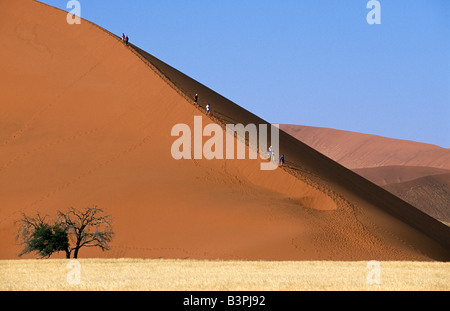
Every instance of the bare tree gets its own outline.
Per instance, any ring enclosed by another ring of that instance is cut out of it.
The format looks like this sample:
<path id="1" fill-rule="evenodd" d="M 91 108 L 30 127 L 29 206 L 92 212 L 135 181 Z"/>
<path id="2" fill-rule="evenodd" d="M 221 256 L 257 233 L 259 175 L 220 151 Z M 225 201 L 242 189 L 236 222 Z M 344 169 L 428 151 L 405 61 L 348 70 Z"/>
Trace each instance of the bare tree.
<path id="1" fill-rule="evenodd" d="M 110 249 L 109 242 L 111 242 L 113 234 L 112 227 L 112 221 L 110 215 L 105 215 L 103 210 L 94 206 L 93 208 L 89 207 L 81 211 L 71 208 L 65 213 L 59 211 L 58 214 L 59 222 L 64 229 L 68 232 L 69 236 L 75 246 L 69 249 L 69 256 L 72 251 L 74 251 L 73 258 L 77 258 L 80 248 L 85 247 L 99 247 L 104 251 Z"/>

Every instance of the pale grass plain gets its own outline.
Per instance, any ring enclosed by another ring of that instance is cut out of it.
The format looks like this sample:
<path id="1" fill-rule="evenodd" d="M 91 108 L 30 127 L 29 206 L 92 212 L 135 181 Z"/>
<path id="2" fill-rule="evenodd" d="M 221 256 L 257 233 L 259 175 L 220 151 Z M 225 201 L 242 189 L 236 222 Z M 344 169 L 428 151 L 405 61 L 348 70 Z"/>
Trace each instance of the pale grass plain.
<path id="1" fill-rule="evenodd" d="M 5 291 L 93 291 L 136 291 L 297 291 L 446 291 L 450 290 L 450 263 L 436 262 L 421 262 L 385 261 L 379 262 L 379 284 L 368 282 L 367 277 L 371 270 L 365 261 L 353 262 L 319 261 L 214 261 L 151 259 L 78 259 L 81 268 L 79 285 L 67 280 L 67 275 L 74 271 L 67 259 L 48 259 L 24 260 L 0 260 L 0 290 Z"/>

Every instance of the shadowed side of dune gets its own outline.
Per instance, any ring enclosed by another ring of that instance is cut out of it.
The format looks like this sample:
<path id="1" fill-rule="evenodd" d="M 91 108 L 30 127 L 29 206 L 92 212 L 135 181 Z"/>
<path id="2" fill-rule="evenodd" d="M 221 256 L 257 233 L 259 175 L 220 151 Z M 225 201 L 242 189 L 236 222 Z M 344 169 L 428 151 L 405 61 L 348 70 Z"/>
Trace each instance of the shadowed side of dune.
<path id="1" fill-rule="evenodd" d="M 410 166 L 387 166 L 383 167 L 378 167 L 355 169 L 353 171 L 373 182 L 380 186 L 385 186 L 391 184 L 401 183 L 428 176 L 432 176 L 450 173 L 450 170 L 433 168 L 432 167 Z"/>
<path id="2" fill-rule="evenodd" d="M 448 207 L 450 206 L 450 173 L 437 175 L 427 176 L 399 183 L 390 184 L 383 187 L 387 190 L 413 205 L 421 208 L 428 214 L 441 221 L 450 223 L 450 211 Z"/>

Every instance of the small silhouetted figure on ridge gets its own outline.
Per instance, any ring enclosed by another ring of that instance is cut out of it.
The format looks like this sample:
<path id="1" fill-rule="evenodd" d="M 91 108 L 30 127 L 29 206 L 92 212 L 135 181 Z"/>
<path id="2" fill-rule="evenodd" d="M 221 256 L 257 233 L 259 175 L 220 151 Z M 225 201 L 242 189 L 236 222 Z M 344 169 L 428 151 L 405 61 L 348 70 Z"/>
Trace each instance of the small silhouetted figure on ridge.
<path id="1" fill-rule="evenodd" d="M 128 45 L 129 39 L 127 35 L 125 38 L 125 44 Z"/>
<path id="2" fill-rule="evenodd" d="M 196 106 L 198 103 L 198 94 L 196 94 L 193 99 L 194 99 L 194 102 Z"/>
<path id="3" fill-rule="evenodd" d="M 125 42 L 125 34 L 123 32 L 122 37 L 122 41 Z"/>

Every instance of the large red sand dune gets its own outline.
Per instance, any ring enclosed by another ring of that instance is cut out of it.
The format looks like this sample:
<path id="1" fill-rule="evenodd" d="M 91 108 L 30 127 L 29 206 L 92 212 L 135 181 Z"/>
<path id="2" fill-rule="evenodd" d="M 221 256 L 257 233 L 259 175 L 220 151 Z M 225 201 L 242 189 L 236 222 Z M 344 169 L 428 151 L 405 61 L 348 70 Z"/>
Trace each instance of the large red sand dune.
<path id="1" fill-rule="evenodd" d="M 221 259 L 290 260 L 448 260 L 450 256 L 450 229 L 402 200 L 333 161 L 284 132 L 280 132 L 281 148 L 287 159 L 287 167 L 271 171 L 260 171 L 260 160 L 174 160 L 171 155 L 172 138 L 171 129 L 177 122 L 193 126 L 194 116 L 203 116 L 203 125 L 214 122 L 253 123 L 257 124 L 266 122 L 197 82 L 137 48 L 127 47 L 115 36 L 84 19 L 80 25 L 67 25 L 66 13 L 31 0 L 4 0 L 0 2 L 2 39 L 0 46 L 0 258 L 17 258 L 20 248 L 14 238 L 14 221 L 20 219 L 22 211 L 29 214 L 39 211 L 54 216 L 57 210 L 72 207 L 80 208 L 97 205 L 113 216 L 115 236 L 111 251 L 103 253 L 95 249 L 80 250 L 80 256 Z M 206 102 L 213 106 L 213 120 L 202 114 Z M 201 109 L 197 109 L 189 98 L 199 92 Z"/>

